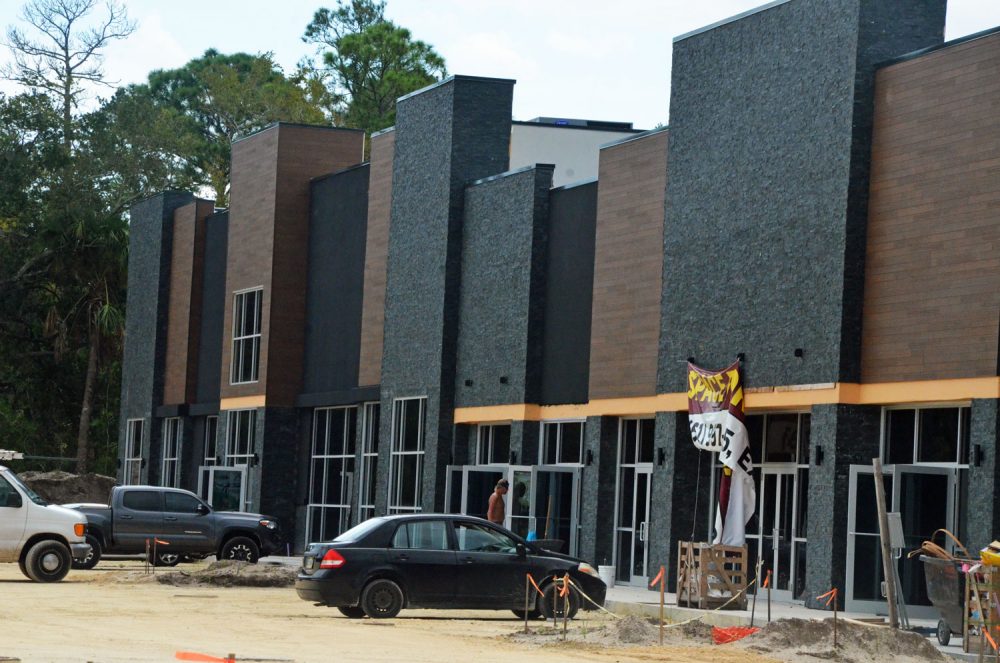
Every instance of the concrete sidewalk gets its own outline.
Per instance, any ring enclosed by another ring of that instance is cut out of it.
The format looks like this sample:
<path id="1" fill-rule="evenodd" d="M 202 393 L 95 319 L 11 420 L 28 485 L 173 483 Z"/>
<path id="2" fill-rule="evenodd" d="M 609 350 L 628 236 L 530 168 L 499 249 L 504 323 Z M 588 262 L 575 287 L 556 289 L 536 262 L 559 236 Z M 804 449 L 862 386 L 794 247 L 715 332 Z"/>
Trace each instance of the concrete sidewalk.
<path id="1" fill-rule="evenodd" d="M 675 593 L 666 593 L 665 597 L 664 614 L 665 620 L 674 623 L 697 618 L 706 623 L 717 626 L 750 625 L 753 608 L 753 595 L 749 598 L 747 610 L 702 610 L 677 606 Z M 617 614 L 633 614 L 659 617 L 659 592 L 640 587 L 626 586 L 615 586 L 607 590 L 605 608 Z M 953 635 L 950 644 L 946 647 L 939 645 L 935 635 L 937 620 L 910 618 L 911 629 L 921 633 L 944 654 L 960 660 L 977 661 L 977 655 L 963 653 L 961 645 L 961 638 Z M 793 618 L 821 620 L 831 618 L 833 612 L 806 608 L 802 603 L 771 600 L 771 619 Z M 753 622 L 756 627 L 767 623 L 768 615 L 766 596 L 762 594 L 758 597 Z M 839 611 L 838 617 L 866 621 L 885 616 L 871 614 Z"/>

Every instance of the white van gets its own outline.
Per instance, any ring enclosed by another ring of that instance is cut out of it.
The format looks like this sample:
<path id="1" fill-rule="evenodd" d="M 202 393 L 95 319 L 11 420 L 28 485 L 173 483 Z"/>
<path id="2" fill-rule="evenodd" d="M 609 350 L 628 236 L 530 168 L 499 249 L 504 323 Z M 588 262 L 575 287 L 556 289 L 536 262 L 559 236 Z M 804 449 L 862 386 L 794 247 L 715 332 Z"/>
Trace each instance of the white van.
<path id="1" fill-rule="evenodd" d="M 54 582 L 63 579 L 70 569 L 73 559 L 83 560 L 90 551 L 90 545 L 85 542 L 86 518 L 79 512 L 62 507 L 48 504 L 21 481 L 14 472 L 0 464 L 0 562 L 17 562 L 22 572 L 30 579 L 39 582 Z"/>

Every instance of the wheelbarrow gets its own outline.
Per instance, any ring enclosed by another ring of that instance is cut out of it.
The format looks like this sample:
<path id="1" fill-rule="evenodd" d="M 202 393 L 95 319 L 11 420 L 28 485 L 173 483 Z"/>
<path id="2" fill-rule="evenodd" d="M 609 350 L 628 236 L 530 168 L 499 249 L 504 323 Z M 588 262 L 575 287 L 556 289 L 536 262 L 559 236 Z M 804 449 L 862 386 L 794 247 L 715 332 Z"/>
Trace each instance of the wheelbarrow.
<path id="1" fill-rule="evenodd" d="M 936 635 L 939 643 L 943 646 L 948 645 L 952 634 L 961 635 L 964 627 L 964 602 L 966 577 L 962 570 L 963 560 L 943 559 L 920 554 L 919 559 L 924 563 L 927 595 L 933 605 L 938 611 L 940 615 L 937 625 Z"/>

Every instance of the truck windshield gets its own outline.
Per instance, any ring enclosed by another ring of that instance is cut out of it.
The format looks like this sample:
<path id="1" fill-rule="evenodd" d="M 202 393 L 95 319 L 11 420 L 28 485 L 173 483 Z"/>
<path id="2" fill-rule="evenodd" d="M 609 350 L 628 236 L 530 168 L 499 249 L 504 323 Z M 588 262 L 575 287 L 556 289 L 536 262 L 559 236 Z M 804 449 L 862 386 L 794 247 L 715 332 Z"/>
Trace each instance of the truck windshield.
<path id="1" fill-rule="evenodd" d="M 13 484 L 33 502 L 41 506 L 48 506 L 47 502 L 24 484 L 18 476 L 12 472 L 10 472 L 4 475 Z"/>

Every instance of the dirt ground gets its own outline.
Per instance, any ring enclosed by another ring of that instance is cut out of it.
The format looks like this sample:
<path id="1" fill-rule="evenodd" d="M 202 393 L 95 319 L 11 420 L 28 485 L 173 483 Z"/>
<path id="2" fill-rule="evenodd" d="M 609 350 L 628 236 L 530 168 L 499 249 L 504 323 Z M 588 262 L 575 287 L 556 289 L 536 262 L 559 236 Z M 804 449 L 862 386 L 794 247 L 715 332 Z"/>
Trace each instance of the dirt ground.
<path id="1" fill-rule="evenodd" d="M 410 610 L 391 620 L 350 620 L 334 609 L 316 607 L 299 599 L 289 586 L 240 586 L 287 584 L 291 569 L 201 564 L 158 570 L 154 576 L 145 575 L 141 562 L 102 562 L 94 571 L 73 571 L 63 582 L 47 585 L 28 582 L 14 565 L 0 565 L 0 661 L 104 663 L 175 660 L 177 651 L 197 652 L 221 658 L 232 651 L 239 660 L 281 663 L 341 661 L 372 663 L 387 661 L 428 662 L 509 660 L 554 663 L 627 663 L 645 661 L 735 663 L 764 663 L 779 660 L 897 660 L 897 653 L 883 648 L 871 659 L 839 656 L 820 642 L 799 642 L 796 633 L 809 632 L 808 640 L 822 640 L 823 627 L 774 623 L 772 633 L 763 632 L 739 644 L 712 646 L 710 627 L 697 623 L 669 629 L 664 647 L 657 646 L 657 627 L 635 617 L 619 620 L 589 611 L 569 623 L 569 641 L 540 621 L 532 623 L 533 635 L 523 635 L 523 624 L 507 612 Z"/>

